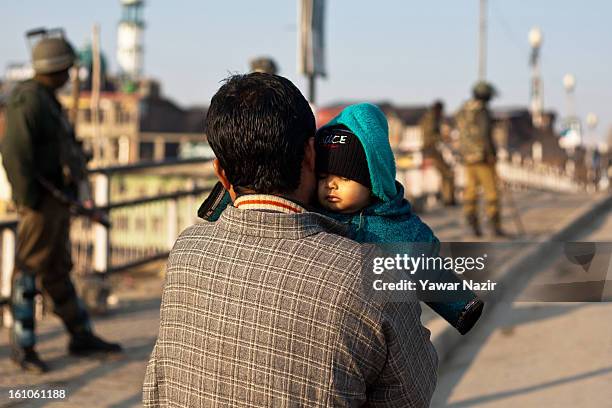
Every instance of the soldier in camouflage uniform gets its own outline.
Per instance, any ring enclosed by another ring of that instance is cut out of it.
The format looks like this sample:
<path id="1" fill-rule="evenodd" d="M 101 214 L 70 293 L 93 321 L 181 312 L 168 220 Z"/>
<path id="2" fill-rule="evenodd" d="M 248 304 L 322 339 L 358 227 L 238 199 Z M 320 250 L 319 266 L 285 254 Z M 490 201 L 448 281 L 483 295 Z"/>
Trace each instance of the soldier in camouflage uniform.
<path id="1" fill-rule="evenodd" d="M 88 314 L 78 298 L 70 276 L 72 266 L 69 236 L 70 214 L 67 204 L 58 200 L 57 193 L 76 198 L 79 183 L 84 177 L 84 156 L 74 137 L 72 129 L 54 93 L 68 81 L 68 71 L 75 61 L 74 50 L 62 36 L 44 35 L 32 49 L 32 59 L 35 77 L 17 85 L 8 99 L 6 109 L 6 129 L 2 144 L 3 164 L 13 191 L 13 199 L 19 211 L 19 223 L 17 233 L 17 249 L 11 297 L 11 308 L 14 322 L 11 332 L 12 360 L 23 369 L 38 372 L 47 372 L 48 368 L 35 351 L 34 298 L 38 283 L 53 301 L 54 313 L 60 317 L 71 336 L 69 350 L 71 354 L 84 355 L 94 352 L 114 352 L 122 350 L 120 345 L 106 342 L 93 334 Z"/>
<path id="2" fill-rule="evenodd" d="M 456 115 L 456 125 L 459 132 L 459 151 L 465 167 L 465 188 L 463 196 L 464 204 L 464 213 L 468 223 L 477 237 L 482 235 L 479 223 L 477 206 L 479 186 L 483 188 L 487 216 L 496 235 L 500 236 L 504 235 L 501 225 L 500 195 L 497 187 L 496 162 L 496 151 L 492 137 L 492 120 L 487 104 L 495 94 L 494 88 L 486 82 L 478 82 L 473 89 L 473 98 L 465 103 Z"/>
<path id="3" fill-rule="evenodd" d="M 440 144 L 443 143 L 441 132 L 441 126 L 443 118 L 443 103 L 437 100 L 433 105 L 431 109 L 427 111 L 421 119 L 419 124 L 422 131 L 423 141 L 423 153 L 425 158 L 430 160 L 440 175 L 442 180 L 442 199 L 445 205 L 450 206 L 456 205 L 454 194 L 454 171 L 445 161 L 440 151 Z"/>

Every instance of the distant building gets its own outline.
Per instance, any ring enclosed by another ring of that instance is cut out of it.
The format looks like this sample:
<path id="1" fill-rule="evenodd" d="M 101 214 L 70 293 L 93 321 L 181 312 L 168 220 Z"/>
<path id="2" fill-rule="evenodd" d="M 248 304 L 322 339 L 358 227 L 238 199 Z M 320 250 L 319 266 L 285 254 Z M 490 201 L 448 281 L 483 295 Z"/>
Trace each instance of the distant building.
<path id="1" fill-rule="evenodd" d="M 416 106 L 409 106 L 395 107 L 389 106 L 384 110 L 389 122 L 389 132 L 390 142 L 394 151 L 403 152 L 417 151 L 421 149 L 423 144 L 423 135 L 419 123 L 424 114 L 426 113 L 429 107 L 425 105 L 418 105 Z"/>
<path id="2" fill-rule="evenodd" d="M 322 107 L 318 107 L 316 110 L 316 125 L 317 129 L 321 127 L 327 123 L 340 113 L 345 107 L 349 105 L 349 103 L 334 103 L 336 104 L 329 105 Z"/>
<path id="3" fill-rule="evenodd" d="M 541 150 L 536 159 L 542 163 L 552 165 L 560 168 L 564 167 L 567 159 L 567 153 L 559 145 L 559 137 L 554 131 L 554 126 L 556 115 L 552 112 L 544 112 L 542 115 L 542 126 L 539 128 L 534 128 L 531 113 L 525 108 L 500 108 L 493 111 L 495 122 L 494 132 L 493 136 L 497 146 L 504 148 L 510 153 L 515 152 L 520 153 L 522 157 L 534 159 L 534 144 L 539 144 L 539 148 L 535 150 Z"/>
<path id="4" fill-rule="evenodd" d="M 204 123 L 207 108 L 199 107 L 184 109 L 161 95 L 159 83 L 152 80 L 141 81 L 138 92 L 128 93 L 117 91 L 100 93 L 98 125 L 95 124 L 90 91 L 82 91 L 79 96 L 79 105 L 76 126 L 76 135 L 83 143 L 85 148 L 91 151 L 94 156 L 93 166 L 133 163 L 142 160 L 163 160 L 181 157 L 181 150 L 200 144 L 205 144 Z M 60 95 L 60 103 L 69 111 L 73 105 L 72 94 L 68 91 Z"/>
<path id="5" fill-rule="evenodd" d="M 91 44 L 88 44 L 78 51 L 79 76 L 80 88 L 81 90 L 92 91 L 94 57 Z M 106 57 L 103 52 L 100 52 L 99 58 L 100 64 L 100 90 L 106 92 L 114 92 L 118 87 L 116 83 L 116 78 L 111 77 L 108 72 L 108 66 Z"/>

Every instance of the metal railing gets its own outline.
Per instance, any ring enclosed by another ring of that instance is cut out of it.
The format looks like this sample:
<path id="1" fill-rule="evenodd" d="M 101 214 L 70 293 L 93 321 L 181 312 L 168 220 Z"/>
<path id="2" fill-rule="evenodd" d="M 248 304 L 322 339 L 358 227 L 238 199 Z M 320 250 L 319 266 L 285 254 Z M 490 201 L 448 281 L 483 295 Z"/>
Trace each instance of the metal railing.
<path id="1" fill-rule="evenodd" d="M 86 273 L 90 271 L 109 273 L 120 271 L 154 260 L 166 257 L 180 231 L 194 222 L 197 218 L 197 208 L 216 180 L 213 175 L 211 160 L 191 159 L 104 168 L 91 170 L 94 201 L 97 208 L 107 212 L 112 225 L 110 229 L 82 218 L 72 224 L 73 250 L 77 272 Z M 115 184 L 127 176 L 132 176 L 131 186 L 120 188 Z M 172 191 L 166 192 L 169 184 L 174 184 Z"/>
<path id="2" fill-rule="evenodd" d="M 524 163 L 514 163 L 510 161 L 501 161 L 497 163 L 497 169 L 500 179 L 512 186 L 541 190 L 570 193 L 574 193 L 585 190 L 585 186 L 577 181 L 569 175 L 555 167 L 540 164 Z"/>
<path id="3" fill-rule="evenodd" d="M 74 266 L 73 273 L 80 276 L 96 273 L 105 275 L 126 270 L 153 261 L 166 258 L 180 232 L 196 220 L 198 207 L 215 182 L 211 160 L 190 159 L 173 161 L 141 163 L 134 165 L 94 169 L 90 172 L 93 197 L 96 208 L 106 212 L 111 222 L 111 227 L 107 228 L 84 217 L 76 217 L 71 224 L 72 255 Z M 14 267 L 14 258 L 18 220 L 16 214 L 0 221 L 0 299 L 7 299 L 10 295 L 11 280 Z M 3 324 L 10 325 L 10 317 L 5 309 Z"/>
<path id="4" fill-rule="evenodd" d="M 11 289 L 11 283 L 14 265 L 14 257 L 16 245 L 16 239 L 17 219 L 7 219 L 0 221 L 0 246 L 1 250 L 0 255 L 0 301 L 3 304 L 7 302 L 9 298 Z M 1 318 L 3 325 L 8 326 L 11 324 L 11 316 L 7 308 L 3 308 Z"/>
<path id="5" fill-rule="evenodd" d="M 514 188 L 524 188 L 564 193 L 573 193 L 583 191 L 588 187 L 579 182 L 575 178 L 556 167 L 539 163 L 526 162 L 514 160 L 499 159 L 496 166 L 500 181 Z M 398 167 L 397 178 L 404 185 L 407 196 L 413 198 L 429 196 L 435 196 L 441 189 L 441 179 L 435 167 L 418 165 L 404 168 Z M 454 167 L 455 175 L 455 185 L 459 190 L 465 185 L 464 168 L 459 164 Z"/>

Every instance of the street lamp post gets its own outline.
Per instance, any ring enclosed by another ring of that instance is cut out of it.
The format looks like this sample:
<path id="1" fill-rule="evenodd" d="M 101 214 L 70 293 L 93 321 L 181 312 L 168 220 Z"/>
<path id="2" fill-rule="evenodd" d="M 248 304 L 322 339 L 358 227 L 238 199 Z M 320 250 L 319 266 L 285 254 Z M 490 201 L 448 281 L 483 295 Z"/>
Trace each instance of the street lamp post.
<path id="1" fill-rule="evenodd" d="M 594 131 L 597 126 L 598 122 L 598 118 L 596 114 L 591 112 L 592 113 L 588 113 L 586 117 L 586 123 L 588 127 L 591 131 Z"/>
<path id="2" fill-rule="evenodd" d="M 311 105 L 315 106 L 315 93 L 316 89 L 315 82 L 316 77 L 320 76 L 324 77 L 326 74 L 324 54 L 324 20 L 325 0 L 299 0 L 299 25 L 298 48 L 298 72 L 305 75 L 308 80 L 308 98 Z"/>
<path id="3" fill-rule="evenodd" d="M 478 80 L 482 81 L 486 80 L 486 58 L 487 36 L 487 7 L 486 0 L 480 0 L 479 17 L 479 28 L 478 61 Z"/>
<path id="4" fill-rule="evenodd" d="M 595 189 L 599 183 L 601 174 L 601 152 L 596 144 L 595 147 L 587 149 L 588 157 L 587 156 L 588 174 L 588 180 L 593 183 Z M 586 124 L 589 131 L 588 134 L 591 143 L 596 141 L 595 131 L 598 123 L 598 118 L 596 114 L 591 112 L 586 115 Z"/>
<path id="5" fill-rule="evenodd" d="M 564 136 L 562 140 L 562 147 L 565 148 L 571 161 L 573 161 L 574 151 L 576 147 L 582 144 L 581 126 L 575 114 L 574 93 L 576 83 L 576 79 L 574 75 L 570 73 L 566 73 L 563 78 L 563 85 L 566 91 L 567 105 L 567 117 L 565 121 L 565 125 Z"/>
<path id="6" fill-rule="evenodd" d="M 530 59 L 531 73 L 531 108 L 532 120 L 534 127 L 541 127 L 543 124 L 543 95 L 542 82 L 540 72 L 540 48 L 542 44 L 543 38 L 541 30 L 537 27 L 533 27 L 529 32 L 528 39 L 531 46 L 531 55 Z"/>
<path id="7" fill-rule="evenodd" d="M 591 112 L 587 114 L 586 119 L 586 124 L 589 131 L 588 136 L 589 134 L 589 138 L 593 143 L 597 141 L 596 129 L 598 124 L 598 117 L 595 113 Z"/>
<path id="8" fill-rule="evenodd" d="M 566 91 L 567 104 L 568 114 L 568 118 L 573 119 L 575 118 L 575 109 L 574 92 L 576 84 L 576 79 L 574 75 L 570 73 L 566 73 L 563 78 L 563 85 Z"/>

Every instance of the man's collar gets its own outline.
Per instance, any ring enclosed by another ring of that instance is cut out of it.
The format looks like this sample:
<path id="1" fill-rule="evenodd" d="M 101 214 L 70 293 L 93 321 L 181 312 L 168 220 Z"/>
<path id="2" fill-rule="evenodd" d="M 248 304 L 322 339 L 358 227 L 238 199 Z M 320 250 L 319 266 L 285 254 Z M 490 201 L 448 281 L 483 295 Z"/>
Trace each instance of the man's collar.
<path id="1" fill-rule="evenodd" d="M 274 195 L 264 194 L 245 194 L 247 195 L 242 195 L 236 198 L 234 202 L 234 207 L 241 209 L 254 210 L 265 210 L 279 212 L 287 214 L 300 214 L 307 211 L 304 207 L 288 199 Z"/>

